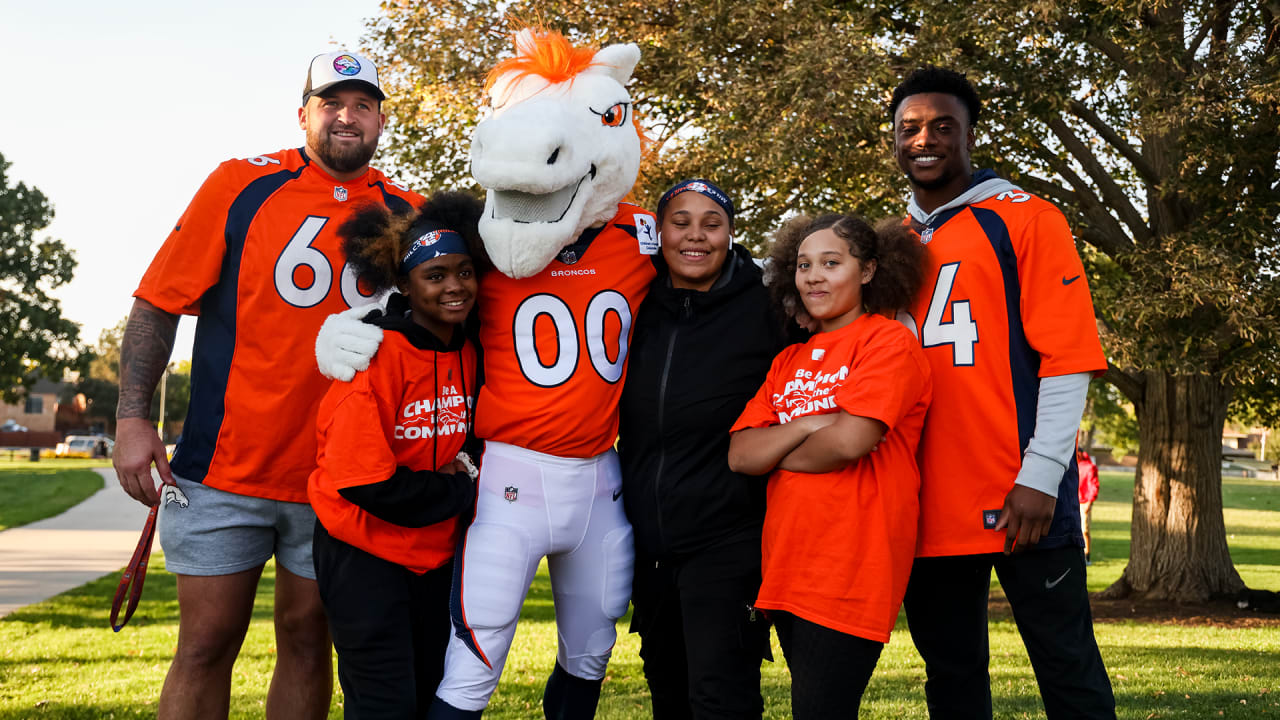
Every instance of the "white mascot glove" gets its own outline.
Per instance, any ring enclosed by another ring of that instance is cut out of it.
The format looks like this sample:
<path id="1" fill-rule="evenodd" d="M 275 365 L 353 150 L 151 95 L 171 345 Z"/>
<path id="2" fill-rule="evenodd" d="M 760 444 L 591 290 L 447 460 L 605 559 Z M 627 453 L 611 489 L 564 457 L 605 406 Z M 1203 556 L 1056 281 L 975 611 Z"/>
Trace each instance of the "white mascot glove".
<path id="1" fill-rule="evenodd" d="M 319 371 L 327 378 L 349 382 L 357 371 L 365 370 L 382 341 L 383 331 L 378 327 L 365 323 L 360 319 L 381 307 L 378 303 L 371 303 L 329 316 L 322 325 L 316 340 L 315 352 Z"/>

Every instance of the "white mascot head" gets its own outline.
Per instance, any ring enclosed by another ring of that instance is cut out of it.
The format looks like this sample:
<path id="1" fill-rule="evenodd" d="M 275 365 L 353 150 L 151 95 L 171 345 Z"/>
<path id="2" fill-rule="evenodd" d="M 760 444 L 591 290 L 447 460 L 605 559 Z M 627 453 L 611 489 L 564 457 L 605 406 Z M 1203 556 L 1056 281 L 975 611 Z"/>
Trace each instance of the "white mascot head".
<path id="1" fill-rule="evenodd" d="M 635 44 L 612 45 L 599 50 L 575 47 L 558 33 L 523 29 L 515 35 L 516 57 L 501 62 L 488 74 L 487 87 L 494 112 L 475 129 L 471 151 L 472 175 L 488 192 L 479 230 L 487 251 L 497 270 L 513 278 L 529 277 L 541 271 L 586 228 L 609 221 L 637 179 L 641 154 L 640 132 L 634 122 L 630 96 L 625 87 L 641 55 Z"/>

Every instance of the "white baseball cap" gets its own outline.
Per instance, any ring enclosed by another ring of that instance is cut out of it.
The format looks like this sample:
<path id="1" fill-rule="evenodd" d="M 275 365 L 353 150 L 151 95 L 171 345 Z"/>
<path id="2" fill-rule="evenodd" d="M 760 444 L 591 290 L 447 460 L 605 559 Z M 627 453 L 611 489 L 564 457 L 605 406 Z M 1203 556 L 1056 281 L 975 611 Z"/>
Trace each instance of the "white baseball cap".
<path id="1" fill-rule="evenodd" d="M 320 93 L 337 84 L 347 82 L 361 82 L 369 86 L 373 94 L 380 101 L 385 100 L 385 95 L 379 85 L 377 68 L 371 60 L 359 54 L 345 50 L 339 50 L 315 56 L 310 64 L 302 98 L 303 104 L 312 96 Z"/>

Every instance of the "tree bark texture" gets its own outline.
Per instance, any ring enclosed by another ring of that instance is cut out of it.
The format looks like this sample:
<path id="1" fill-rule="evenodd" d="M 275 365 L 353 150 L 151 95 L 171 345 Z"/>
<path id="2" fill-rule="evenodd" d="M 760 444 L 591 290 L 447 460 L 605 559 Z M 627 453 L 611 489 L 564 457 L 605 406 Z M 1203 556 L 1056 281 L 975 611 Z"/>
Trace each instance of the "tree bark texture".
<path id="1" fill-rule="evenodd" d="M 1203 375 L 1174 375 L 1157 371 L 1144 372 L 1142 398 L 1134 404 L 1140 427 L 1140 449 L 1133 496 L 1130 559 L 1120 579 L 1104 592 L 1104 597 L 1200 602 L 1235 593 L 1245 587 L 1229 555 L 1223 516 L 1221 461 L 1221 436 L 1231 392 L 1218 379 Z"/>

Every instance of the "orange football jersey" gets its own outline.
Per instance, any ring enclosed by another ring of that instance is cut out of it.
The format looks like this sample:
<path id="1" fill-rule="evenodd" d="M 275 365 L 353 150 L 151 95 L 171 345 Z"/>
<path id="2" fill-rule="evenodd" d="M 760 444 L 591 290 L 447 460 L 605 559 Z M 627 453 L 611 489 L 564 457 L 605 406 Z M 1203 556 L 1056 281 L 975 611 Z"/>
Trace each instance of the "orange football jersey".
<path id="1" fill-rule="evenodd" d="M 198 315 L 192 361 L 191 400 L 184 428 L 171 465 L 179 476 L 238 494 L 306 503 L 306 483 L 316 459 L 315 422 L 317 407 L 329 383 L 318 371 L 314 354 L 315 337 L 326 316 L 368 301 L 345 262 L 336 229 L 353 209 L 368 202 L 405 206 L 421 203 L 421 198 L 372 169 L 354 181 L 338 182 L 310 161 L 301 148 L 222 163 L 204 183 L 153 260 L 134 295 L 169 313 Z"/>
<path id="2" fill-rule="evenodd" d="M 1103 371 L 1107 366 L 1099 341 L 1088 284 L 1067 223 L 1061 212 L 1047 202 L 1021 190 L 1013 190 L 943 213 L 920 233 L 926 251 L 925 282 L 910 311 L 934 378 L 934 394 L 920 445 L 921 523 L 917 555 L 932 556 L 995 552 L 1003 549 L 1005 533 L 992 528 L 1021 466 L 1023 452 L 1034 432 L 1040 377 Z M 1080 534 L 1074 470 L 1069 468 L 1061 484 L 1054 521 L 1040 547 L 1052 547 L 1070 542 Z"/>
<path id="3" fill-rule="evenodd" d="M 650 256 L 659 250 L 653 215 L 636 206 L 620 203 L 618 214 L 600 229 L 590 229 L 538 274 L 518 281 L 494 271 L 480 280 L 479 302 L 485 383 L 480 392 L 476 423 L 477 436 L 560 457 L 590 458 L 612 447 L 618 431 L 618 404 L 623 385 L 632 321 L 656 274 Z"/>
<path id="4" fill-rule="evenodd" d="M 930 394 L 930 370 L 917 343 L 903 324 L 868 313 L 840 330 L 814 335 L 806 344 L 789 346 L 776 357 L 765 382 L 733 427 L 733 431 L 782 424 L 800 417 L 841 412 L 881 421 L 888 429 L 875 451 L 838 470 L 817 474 L 774 469 L 769 478 L 762 548 L 762 583 L 756 604 L 760 608 L 782 610 L 829 628 L 879 642 L 887 642 L 898 615 L 913 562 L 918 520 L 917 500 L 920 481 L 915 458 Z"/>
<path id="5" fill-rule="evenodd" d="M 461 520 L 455 518 L 418 528 L 403 527 L 377 518 L 341 496 L 341 489 L 388 480 L 400 465 L 415 471 L 437 469 L 454 459 L 463 446 L 474 401 L 476 378 L 476 351 L 469 342 L 458 352 L 436 352 L 416 348 L 401 332 L 386 331 L 383 342 L 367 370 L 356 374 L 351 382 L 334 381 L 320 405 L 316 429 L 319 443 L 318 465 L 309 478 L 309 497 L 320 521 L 331 536 L 381 558 L 420 573 L 442 566 L 453 558 Z"/>

